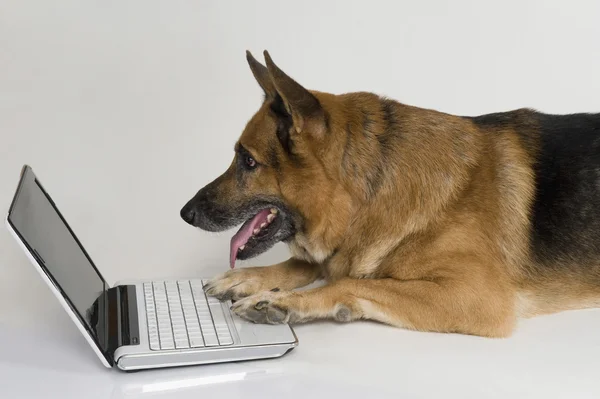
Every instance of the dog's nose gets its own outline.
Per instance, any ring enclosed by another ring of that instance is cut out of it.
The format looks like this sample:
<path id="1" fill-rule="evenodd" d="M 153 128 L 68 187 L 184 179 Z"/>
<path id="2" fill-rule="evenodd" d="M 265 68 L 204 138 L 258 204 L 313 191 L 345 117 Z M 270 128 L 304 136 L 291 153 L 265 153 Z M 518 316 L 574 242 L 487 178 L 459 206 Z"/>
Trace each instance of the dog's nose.
<path id="1" fill-rule="evenodd" d="M 183 208 L 182 209 L 180 213 L 181 218 L 187 223 L 189 224 L 193 224 L 195 217 L 196 213 L 194 209 L 190 207 L 188 208 L 187 206 Z"/>

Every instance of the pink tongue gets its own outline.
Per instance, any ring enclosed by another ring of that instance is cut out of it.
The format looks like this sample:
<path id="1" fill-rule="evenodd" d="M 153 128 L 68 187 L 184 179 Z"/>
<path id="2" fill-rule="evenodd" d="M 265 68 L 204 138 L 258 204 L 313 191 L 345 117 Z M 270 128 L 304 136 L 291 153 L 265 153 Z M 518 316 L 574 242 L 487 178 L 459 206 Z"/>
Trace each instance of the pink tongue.
<path id="1" fill-rule="evenodd" d="M 267 218 L 271 211 L 267 209 L 258 213 L 250 222 L 246 224 L 232 237 L 230 245 L 230 267 L 232 270 L 235 266 L 235 261 L 237 257 L 237 253 L 239 248 L 247 243 L 251 236 L 252 236 L 253 230 L 259 226 L 264 222 L 266 222 Z"/>

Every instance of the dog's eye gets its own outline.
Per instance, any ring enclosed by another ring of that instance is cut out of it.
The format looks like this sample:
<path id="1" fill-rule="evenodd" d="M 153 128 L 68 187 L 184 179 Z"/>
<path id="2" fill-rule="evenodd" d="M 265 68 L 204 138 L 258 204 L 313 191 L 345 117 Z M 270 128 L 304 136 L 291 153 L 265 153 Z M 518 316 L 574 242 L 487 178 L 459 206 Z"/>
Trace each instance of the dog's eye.
<path id="1" fill-rule="evenodd" d="M 250 169 L 254 169 L 255 168 L 257 163 L 256 163 L 255 159 L 250 156 L 246 156 L 245 158 L 245 162 L 246 166 Z"/>

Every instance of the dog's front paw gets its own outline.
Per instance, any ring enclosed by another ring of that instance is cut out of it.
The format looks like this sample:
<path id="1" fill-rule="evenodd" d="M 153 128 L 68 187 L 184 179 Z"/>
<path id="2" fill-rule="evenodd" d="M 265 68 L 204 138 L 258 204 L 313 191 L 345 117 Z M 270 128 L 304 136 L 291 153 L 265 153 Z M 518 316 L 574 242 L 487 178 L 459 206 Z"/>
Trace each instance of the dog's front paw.
<path id="1" fill-rule="evenodd" d="M 214 296 L 220 300 L 238 300 L 242 298 L 247 297 L 261 291 L 272 289 L 278 290 L 278 287 L 266 287 L 266 283 L 261 272 L 262 268 L 243 268 L 231 270 L 209 281 L 204 287 L 205 293 L 210 296 Z"/>
<path id="2" fill-rule="evenodd" d="M 287 323 L 294 314 L 289 305 L 289 298 L 295 294 L 288 292 L 280 292 L 266 291 L 245 298 L 235 303 L 232 307 L 232 311 L 237 315 L 245 319 L 255 323 L 268 324 L 280 324 Z"/>

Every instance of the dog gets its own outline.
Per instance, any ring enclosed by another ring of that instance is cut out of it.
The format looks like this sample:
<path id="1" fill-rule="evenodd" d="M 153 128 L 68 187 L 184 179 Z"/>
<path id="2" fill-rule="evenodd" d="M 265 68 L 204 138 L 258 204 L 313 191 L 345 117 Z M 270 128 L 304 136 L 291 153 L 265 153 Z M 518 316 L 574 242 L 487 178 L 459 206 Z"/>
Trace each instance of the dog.
<path id="1" fill-rule="evenodd" d="M 247 52 L 249 67 L 264 93 L 263 105 L 247 124 L 235 148 L 235 156 L 228 170 L 202 189 L 181 209 L 180 216 L 188 223 L 203 230 L 217 232 L 243 224 L 231 240 L 230 255 L 231 270 L 206 283 L 206 294 L 234 302 L 232 309 L 238 316 L 257 323 L 299 323 L 315 319 L 332 319 L 342 322 L 367 319 L 413 330 L 507 338 L 514 330 L 518 319 L 572 309 L 600 306 L 600 114 L 547 115 L 528 108 L 473 117 L 458 116 L 410 106 L 365 91 L 339 95 L 307 90 L 279 68 L 265 50 L 265 66 Z M 236 259 L 250 259 L 280 242 L 288 243 L 292 258 L 274 266 L 233 269 Z M 327 284 L 312 289 L 295 290 L 322 278 Z"/>

